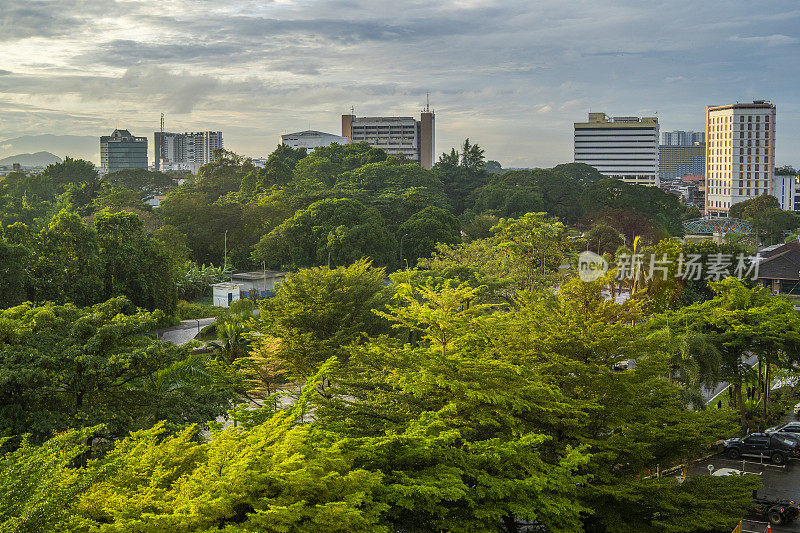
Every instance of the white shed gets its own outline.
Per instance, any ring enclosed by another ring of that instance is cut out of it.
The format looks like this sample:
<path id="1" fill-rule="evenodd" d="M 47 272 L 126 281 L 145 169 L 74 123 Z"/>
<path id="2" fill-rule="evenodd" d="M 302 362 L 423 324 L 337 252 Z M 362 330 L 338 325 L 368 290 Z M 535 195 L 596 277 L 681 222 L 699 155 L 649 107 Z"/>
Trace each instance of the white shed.
<path id="1" fill-rule="evenodd" d="M 228 282 L 223 282 L 212 285 L 213 292 L 212 295 L 212 305 L 220 307 L 230 307 L 231 303 L 240 300 L 241 285 Z"/>

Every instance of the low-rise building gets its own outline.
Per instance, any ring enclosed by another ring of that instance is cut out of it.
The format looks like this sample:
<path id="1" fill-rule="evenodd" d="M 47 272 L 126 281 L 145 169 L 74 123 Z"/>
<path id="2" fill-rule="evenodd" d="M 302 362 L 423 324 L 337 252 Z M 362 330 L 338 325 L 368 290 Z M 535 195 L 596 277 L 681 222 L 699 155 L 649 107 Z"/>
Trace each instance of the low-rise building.
<path id="1" fill-rule="evenodd" d="M 241 297 L 241 288 L 237 283 L 223 282 L 212 285 L 212 305 L 219 307 L 229 307 L 233 302 L 238 301 Z"/>
<path id="2" fill-rule="evenodd" d="M 800 242 L 793 241 L 788 243 L 768 247 L 760 250 L 756 260 L 758 264 L 757 277 L 759 284 L 768 288 L 774 293 L 795 294 L 800 293 L 800 246 Z"/>
<path id="3" fill-rule="evenodd" d="M 254 297 L 257 299 L 268 298 L 274 295 L 275 291 L 287 274 L 286 272 L 269 270 L 256 271 L 235 273 L 230 275 L 231 282 L 239 286 L 242 298 L 249 298 Z"/>
<path id="4" fill-rule="evenodd" d="M 334 143 L 342 145 L 347 143 L 347 138 L 342 136 L 311 130 L 308 130 L 299 132 L 280 135 L 280 143 L 295 149 L 304 148 L 310 153 L 316 148 L 329 146 Z"/>

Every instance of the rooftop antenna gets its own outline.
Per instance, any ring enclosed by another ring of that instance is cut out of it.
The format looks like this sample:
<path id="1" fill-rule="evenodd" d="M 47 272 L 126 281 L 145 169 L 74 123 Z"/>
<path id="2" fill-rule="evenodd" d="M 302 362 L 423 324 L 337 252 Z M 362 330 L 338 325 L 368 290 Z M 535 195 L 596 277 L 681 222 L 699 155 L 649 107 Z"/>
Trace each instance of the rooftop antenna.
<path id="1" fill-rule="evenodd" d="M 354 106 L 351 106 L 351 115 L 354 115 Z"/>
<path id="2" fill-rule="evenodd" d="M 430 111 L 429 98 L 429 92 L 426 92 L 426 110 L 425 108 L 426 113 L 429 113 Z"/>
<path id="3" fill-rule="evenodd" d="M 165 145 L 164 132 L 165 116 L 162 111 L 160 118 L 160 133 L 161 131 L 159 146 L 159 152 L 158 157 L 156 163 L 156 169 L 160 169 L 161 161 L 165 159 Z"/>

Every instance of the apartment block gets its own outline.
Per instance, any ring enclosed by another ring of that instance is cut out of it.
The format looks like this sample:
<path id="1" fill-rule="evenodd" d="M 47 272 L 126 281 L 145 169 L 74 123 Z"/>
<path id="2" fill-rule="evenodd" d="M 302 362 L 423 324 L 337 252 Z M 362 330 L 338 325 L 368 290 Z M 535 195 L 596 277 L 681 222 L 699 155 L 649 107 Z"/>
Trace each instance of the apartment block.
<path id="1" fill-rule="evenodd" d="M 199 132 L 174 133 L 170 132 L 154 132 L 156 154 L 155 165 L 155 170 L 182 170 L 196 173 L 201 166 L 214 160 L 213 154 L 215 150 L 223 148 L 223 139 L 221 131 L 203 131 Z"/>
<path id="2" fill-rule="evenodd" d="M 705 132 L 701 132 L 677 130 L 676 131 L 662 132 L 662 146 L 692 146 L 698 143 L 705 143 Z"/>
<path id="3" fill-rule="evenodd" d="M 719 106 L 707 106 L 706 111 L 706 196 L 705 211 L 707 216 L 727 216 L 731 205 L 765 194 L 773 194 L 775 133 L 776 129 L 776 107 L 765 100 L 757 100 L 752 103 L 741 103 Z"/>
<path id="4" fill-rule="evenodd" d="M 703 175 L 705 172 L 705 143 L 698 142 L 691 146 L 677 145 L 659 145 L 659 176 L 660 180 L 675 178 L 680 178 L 686 175 Z"/>

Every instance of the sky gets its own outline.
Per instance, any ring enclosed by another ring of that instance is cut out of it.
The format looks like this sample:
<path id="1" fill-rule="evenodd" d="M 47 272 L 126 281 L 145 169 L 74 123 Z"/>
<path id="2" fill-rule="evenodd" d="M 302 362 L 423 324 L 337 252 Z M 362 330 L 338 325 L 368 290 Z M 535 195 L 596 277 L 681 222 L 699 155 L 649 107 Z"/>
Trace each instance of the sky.
<path id="1" fill-rule="evenodd" d="M 572 160 L 572 123 L 585 120 L 589 110 L 616 116 L 658 116 L 662 130 L 703 130 L 705 106 L 765 99 L 777 104 L 776 163 L 800 165 L 800 69 L 800 5 L 794 0 L 613 1 L 599 0 L 433 0 L 415 1 L 351 0 L 169 0 L 0 0 L 0 140 L 39 134 L 104 135 L 119 127 L 152 139 L 163 111 L 168 131 L 222 130 L 226 148 L 250 157 L 263 157 L 276 147 L 279 134 L 311 129 L 340 134 L 342 114 L 354 107 L 356 115 L 418 116 L 429 94 L 436 116 L 436 150 L 441 153 L 469 138 L 505 167 L 547 167 Z"/>

